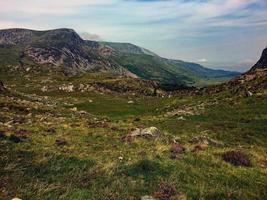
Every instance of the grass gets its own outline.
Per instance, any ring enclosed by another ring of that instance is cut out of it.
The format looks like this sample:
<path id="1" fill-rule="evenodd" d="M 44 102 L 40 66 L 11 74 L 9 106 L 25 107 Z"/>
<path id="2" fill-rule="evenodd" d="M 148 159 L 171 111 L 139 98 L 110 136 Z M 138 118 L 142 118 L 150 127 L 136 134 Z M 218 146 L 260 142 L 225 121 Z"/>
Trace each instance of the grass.
<path id="1" fill-rule="evenodd" d="M 244 98 L 232 96 L 227 92 L 211 95 L 200 95 L 176 94 L 169 98 L 152 97 L 140 95 L 123 94 L 114 92 L 101 94 L 96 91 L 83 93 L 79 92 L 71 93 L 56 91 L 44 93 L 40 91 L 41 86 L 49 84 L 39 81 L 45 79 L 36 76 L 28 80 L 21 77 L 14 79 L 4 79 L 5 83 L 19 93 L 0 95 L 0 119 L 2 123 L 0 129 L 5 136 L 0 138 L 0 199 L 10 199 L 17 197 L 24 199 L 102 199 L 113 200 L 138 199 L 145 195 L 154 195 L 162 192 L 161 186 L 175 188 L 173 198 L 202 199 L 264 199 L 267 195 L 267 160 L 267 142 L 266 138 L 267 128 L 267 100 L 265 96 Z M 163 133 L 158 139 L 136 138 L 131 142 L 127 143 L 122 141 L 122 136 L 126 135 L 131 128 L 157 126 Z M 239 150 L 246 153 L 251 161 L 253 167 L 243 167 L 231 165 L 223 160 L 221 154 L 234 150 Z M 226 145 L 222 147 L 209 146 L 206 150 L 199 152 L 192 152 L 195 144 L 190 143 L 191 138 L 203 134 L 222 142 Z M 52 86 L 56 87 L 64 82 L 78 84 L 85 81 L 92 82 L 98 79 L 97 75 L 88 76 L 66 80 L 56 77 L 52 78 Z M 179 138 L 180 142 L 187 150 L 175 160 L 170 159 L 170 149 L 174 137 Z M 189 115 L 183 115 L 184 120 L 179 119 L 182 114 L 174 115 L 166 114 L 172 111 L 182 111 L 190 109 L 198 111 Z M 23 139 L 21 143 L 15 143 L 10 140 L 12 133 Z M 59 146 L 54 142 L 58 139 L 65 140 L 67 145 Z M 27 130 L 27 134 L 22 136 L 16 133 L 20 130 Z M 80 110 L 85 110 L 88 114 L 79 114 Z M 70 111 L 72 107 L 77 107 L 78 111 Z M 102 80 L 109 81 L 108 76 Z M 36 93 L 39 101 L 34 99 Z M 131 99 L 133 104 L 128 103 Z M 201 105 L 205 108 L 200 109 Z"/>

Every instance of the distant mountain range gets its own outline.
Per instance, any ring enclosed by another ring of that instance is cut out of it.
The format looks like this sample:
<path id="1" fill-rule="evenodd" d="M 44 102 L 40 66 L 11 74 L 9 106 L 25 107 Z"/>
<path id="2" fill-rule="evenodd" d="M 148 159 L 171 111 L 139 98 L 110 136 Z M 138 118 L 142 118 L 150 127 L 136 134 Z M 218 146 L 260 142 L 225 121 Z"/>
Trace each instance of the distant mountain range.
<path id="1" fill-rule="evenodd" d="M 101 72 L 140 78 L 148 80 L 152 80 L 157 82 L 163 86 L 178 86 L 182 85 L 201 86 L 213 83 L 218 83 L 230 79 L 240 73 L 221 70 L 217 70 L 209 69 L 195 63 L 186 62 L 179 60 L 174 60 L 163 58 L 148 50 L 129 43 L 122 43 L 102 42 L 83 40 L 73 29 L 60 29 L 44 31 L 39 31 L 24 29 L 6 29 L 0 31 L 0 73 L 11 73 L 18 70 L 25 70 L 29 67 L 34 67 L 42 70 L 57 71 L 61 72 L 67 75 L 74 75 L 82 73 L 95 72 Z"/>

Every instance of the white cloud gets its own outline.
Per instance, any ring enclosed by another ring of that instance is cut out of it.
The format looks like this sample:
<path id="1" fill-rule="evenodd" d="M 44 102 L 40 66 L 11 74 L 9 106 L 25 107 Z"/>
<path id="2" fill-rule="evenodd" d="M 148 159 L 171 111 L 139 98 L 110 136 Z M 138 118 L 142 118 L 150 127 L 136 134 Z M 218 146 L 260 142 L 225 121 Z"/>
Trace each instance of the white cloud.
<path id="1" fill-rule="evenodd" d="M 202 58 L 198 60 L 198 62 L 203 63 L 205 63 L 209 61 L 205 58 Z"/>
<path id="2" fill-rule="evenodd" d="M 80 32 L 79 34 L 81 37 L 82 38 L 85 40 L 101 40 L 101 36 L 99 35 L 86 32 Z"/>
<path id="3" fill-rule="evenodd" d="M 84 6 L 85 6 L 108 5 L 113 4 L 118 1 L 116 0 L 63 0 L 45 0 L 47 1 L 41 0 L 10 0 L 6 1 L 1 1 L 0 4 L 0 12 L 8 13 L 9 12 L 21 12 L 27 14 L 37 14 L 35 15 L 44 14 L 68 14 L 77 12 L 77 8 Z"/>

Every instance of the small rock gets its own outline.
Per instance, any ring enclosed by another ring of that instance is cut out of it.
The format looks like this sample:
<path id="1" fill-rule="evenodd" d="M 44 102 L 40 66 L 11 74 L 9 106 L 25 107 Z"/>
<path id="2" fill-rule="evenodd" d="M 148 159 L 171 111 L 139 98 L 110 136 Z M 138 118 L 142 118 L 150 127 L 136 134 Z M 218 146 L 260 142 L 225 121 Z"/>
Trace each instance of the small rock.
<path id="1" fill-rule="evenodd" d="M 123 157 L 121 156 L 117 158 L 120 160 L 123 160 Z"/>
<path id="2" fill-rule="evenodd" d="M 247 91 L 246 94 L 247 97 L 249 97 L 253 96 L 253 93 L 249 91 Z"/>
<path id="3" fill-rule="evenodd" d="M 185 121 L 186 119 L 182 116 L 177 119 L 180 121 Z"/>
<path id="4" fill-rule="evenodd" d="M 161 131 L 155 127 L 151 127 L 143 129 L 137 128 L 133 130 L 128 134 L 127 135 L 122 137 L 122 140 L 127 142 L 129 141 L 133 141 L 131 140 L 135 137 L 143 136 L 144 137 L 159 137 L 161 135 Z"/>
<path id="5" fill-rule="evenodd" d="M 161 134 L 160 130 L 155 127 L 151 127 L 143 129 L 138 128 L 132 131 L 130 134 L 132 137 L 141 136 L 148 136 L 157 137 Z"/>
<path id="6" fill-rule="evenodd" d="M 48 87 L 47 86 L 43 86 L 41 89 L 42 92 L 47 92 L 48 91 Z"/>
<path id="7" fill-rule="evenodd" d="M 142 195 L 141 200 L 158 200 L 156 199 L 152 196 L 145 195 L 147 196 L 143 196 Z"/>
<path id="8" fill-rule="evenodd" d="M 177 136 L 175 136 L 173 140 L 173 144 L 174 142 L 175 144 L 181 142 L 181 137 Z"/>
<path id="9" fill-rule="evenodd" d="M 88 113 L 85 111 L 79 111 L 80 116 L 81 115 L 84 115 Z"/>
<path id="10" fill-rule="evenodd" d="M 128 101 L 128 104 L 133 104 L 135 102 L 132 101 Z"/>
<path id="11" fill-rule="evenodd" d="M 76 112 L 78 110 L 77 107 L 74 107 L 70 109 L 71 111 Z"/>
<path id="12" fill-rule="evenodd" d="M 147 136 L 158 137 L 161 135 L 161 132 L 158 128 L 154 127 L 150 127 L 148 128 L 142 129 L 140 133 L 142 137 L 143 136 Z"/>
<path id="13" fill-rule="evenodd" d="M 22 199 L 15 197 L 16 198 L 12 198 L 12 200 L 22 200 Z"/>

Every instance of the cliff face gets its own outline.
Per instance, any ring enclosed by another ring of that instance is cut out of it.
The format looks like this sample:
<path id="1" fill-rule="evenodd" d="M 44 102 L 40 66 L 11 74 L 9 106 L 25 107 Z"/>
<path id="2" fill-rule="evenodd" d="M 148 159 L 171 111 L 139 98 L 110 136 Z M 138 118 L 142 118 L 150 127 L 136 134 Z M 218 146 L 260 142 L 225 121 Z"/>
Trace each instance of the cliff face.
<path id="1" fill-rule="evenodd" d="M 90 43 L 81 39 L 79 35 L 72 29 L 60 29 L 45 31 L 36 31 L 24 29 L 9 29 L 0 31 L 0 47 L 3 52 L 8 52 L 11 56 L 14 49 L 17 53 L 13 53 L 13 57 L 17 57 L 18 64 L 23 67 L 25 60 L 29 60 L 36 64 L 49 66 L 52 67 L 57 68 L 70 74 L 76 74 L 82 72 L 108 72 L 120 75 L 135 76 L 126 69 L 106 58 L 106 56 L 113 53 L 112 49 L 101 44 L 94 43 Z"/>
<path id="2" fill-rule="evenodd" d="M 267 49 L 266 47 L 263 51 L 261 56 L 259 60 L 251 69 L 251 71 L 253 71 L 257 69 L 260 69 L 267 68 Z"/>

